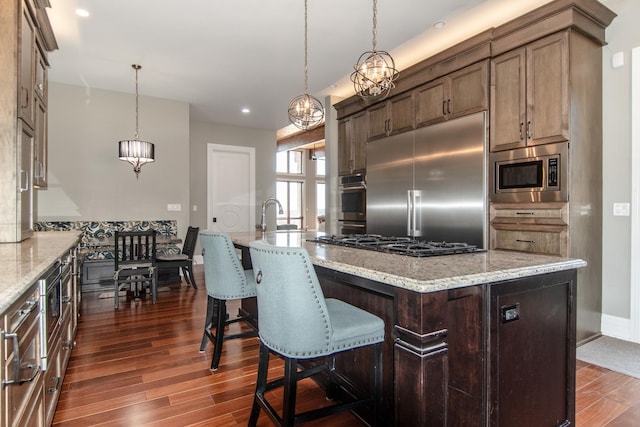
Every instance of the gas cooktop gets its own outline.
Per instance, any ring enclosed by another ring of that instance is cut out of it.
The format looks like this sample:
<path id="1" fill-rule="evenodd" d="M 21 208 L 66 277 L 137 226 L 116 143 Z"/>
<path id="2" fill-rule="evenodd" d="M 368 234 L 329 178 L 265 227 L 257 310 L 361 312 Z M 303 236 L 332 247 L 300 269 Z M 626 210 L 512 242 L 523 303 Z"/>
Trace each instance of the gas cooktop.
<path id="1" fill-rule="evenodd" d="M 370 234 L 351 234 L 347 235 L 331 235 L 319 236 L 308 241 L 377 251 L 382 252 L 418 257 L 422 257 L 453 254 L 480 252 L 484 251 L 476 246 L 465 243 L 423 241 L 407 237 L 392 237 Z"/>

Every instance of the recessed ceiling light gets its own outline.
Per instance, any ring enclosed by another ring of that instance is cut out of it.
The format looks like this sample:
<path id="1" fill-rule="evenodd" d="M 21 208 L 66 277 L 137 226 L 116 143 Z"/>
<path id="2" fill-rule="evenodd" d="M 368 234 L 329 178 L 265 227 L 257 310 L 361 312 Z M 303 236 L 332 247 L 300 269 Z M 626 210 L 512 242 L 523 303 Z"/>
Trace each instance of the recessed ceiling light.
<path id="1" fill-rule="evenodd" d="M 89 16 L 89 12 L 87 10 L 78 8 L 78 9 L 75 10 L 75 12 L 78 16 L 83 17 L 87 17 Z"/>
<path id="2" fill-rule="evenodd" d="M 245 107 L 241 109 L 242 113 L 247 114 L 251 113 L 250 112 L 250 109 L 246 107 Z"/>
<path id="3" fill-rule="evenodd" d="M 433 28 L 437 29 L 441 29 L 445 28 L 447 24 L 446 23 L 445 21 L 439 21 L 433 24 Z"/>

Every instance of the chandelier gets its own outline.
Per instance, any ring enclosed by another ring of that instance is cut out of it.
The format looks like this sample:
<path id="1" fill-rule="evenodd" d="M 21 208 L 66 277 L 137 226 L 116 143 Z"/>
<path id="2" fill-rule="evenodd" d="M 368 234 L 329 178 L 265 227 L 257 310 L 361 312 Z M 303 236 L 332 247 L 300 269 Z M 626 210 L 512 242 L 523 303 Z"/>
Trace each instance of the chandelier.
<path id="1" fill-rule="evenodd" d="M 373 23 L 372 36 L 373 46 L 372 51 L 364 52 L 359 58 L 357 62 L 354 66 L 355 71 L 350 76 L 353 83 L 356 93 L 366 100 L 379 99 L 384 99 L 395 86 L 394 82 L 398 77 L 398 72 L 395 67 L 395 63 L 389 52 L 377 50 L 377 0 L 373 0 Z"/>
<path id="2" fill-rule="evenodd" d="M 290 122 L 300 129 L 305 130 L 313 127 L 321 123 L 324 118 L 324 109 L 322 103 L 316 98 L 308 94 L 308 75 L 307 52 L 307 0 L 305 0 L 305 5 L 304 26 L 305 30 L 304 41 L 304 94 L 296 97 L 292 99 L 288 107 L 288 113 Z"/>
<path id="3" fill-rule="evenodd" d="M 153 143 L 139 140 L 138 132 L 139 116 L 138 112 L 139 108 L 138 79 L 138 71 L 142 66 L 137 64 L 132 64 L 132 67 L 135 71 L 135 110 L 136 114 L 135 119 L 135 132 L 133 140 L 123 140 L 119 141 L 119 159 L 127 162 L 131 164 L 136 175 L 136 179 L 139 179 L 141 168 L 144 164 L 155 161 L 155 148 Z"/>

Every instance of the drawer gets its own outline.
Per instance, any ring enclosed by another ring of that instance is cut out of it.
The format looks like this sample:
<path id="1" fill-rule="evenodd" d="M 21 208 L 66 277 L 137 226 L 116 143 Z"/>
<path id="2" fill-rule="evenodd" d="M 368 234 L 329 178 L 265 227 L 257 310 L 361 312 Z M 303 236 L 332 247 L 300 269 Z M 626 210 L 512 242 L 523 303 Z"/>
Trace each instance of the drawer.
<path id="1" fill-rule="evenodd" d="M 508 227 L 504 227 L 497 228 L 493 224 L 491 235 L 492 245 L 492 249 L 514 250 L 527 252 L 538 253 L 562 256 L 567 256 L 567 232 L 566 227 L 562 227 L 550 228 L 545 230 L 525 229 L 520 229 Z"/>
<path id="2" fill-rule="evenodd" d="M 556 204 L 547 203 L 549 204 L 492 204 L 490 214 L 491 222 L 504 223 L 537 224 L 562 225 L 566 225 L 568 216 L 568 206 L 566 203 Z"/>

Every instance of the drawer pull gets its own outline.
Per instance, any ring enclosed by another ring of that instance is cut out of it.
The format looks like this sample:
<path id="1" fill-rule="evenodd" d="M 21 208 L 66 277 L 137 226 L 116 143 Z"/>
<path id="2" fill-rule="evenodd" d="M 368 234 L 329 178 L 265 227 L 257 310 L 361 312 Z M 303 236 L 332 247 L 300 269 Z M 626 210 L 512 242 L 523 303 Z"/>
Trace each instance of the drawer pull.
<path id="1" fill-rule="evenodd" d="M 527 243 L 534 244 L 536 243 L 535 240 L 528 240 L 516 239 L 516 242 Z"/>
<path id="2" fill-rule="evenodd" d="M 535 215 L 534 212 L 516 212 L 516 215 L 524 215 L 531 216 Z"/>

